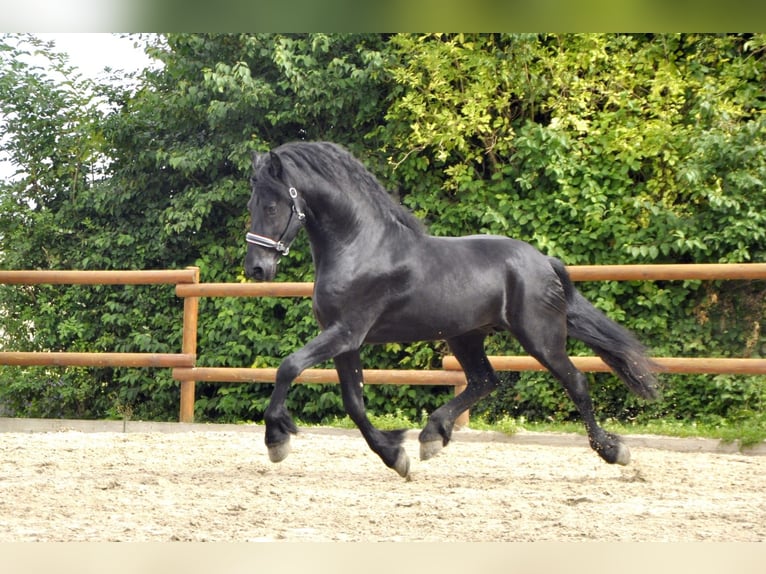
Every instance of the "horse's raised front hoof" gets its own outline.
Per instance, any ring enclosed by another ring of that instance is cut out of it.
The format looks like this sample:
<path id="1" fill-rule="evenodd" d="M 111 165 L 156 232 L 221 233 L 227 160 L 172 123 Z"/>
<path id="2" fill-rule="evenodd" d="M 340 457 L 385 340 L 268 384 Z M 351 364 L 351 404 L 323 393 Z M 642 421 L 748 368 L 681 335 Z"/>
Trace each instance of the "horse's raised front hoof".
<path id="1" fill-rule="evenodd" d="M 442 450 L 443 446 L 443 440 L 440 438 L 436 440 L 426 441 L 420 443 L 420 459 L 424 461 L 434 457 Z"/>
<path id="2" fill-rule="evenodd" d="M 273 445 L 268 445 L 268 453 L 270 461 L 274 463 L 278 463 L 284 460 L 288 455 L 291 451 L 291 446 L 289 437 L 287 441 Z"/>
<path id="3" fill-rule="evenodd" d="M 410 478 L 410 460 L 404 448 L 400 448 L 397 458 L 392 468 L 402 477 L 408 479 Z"/>

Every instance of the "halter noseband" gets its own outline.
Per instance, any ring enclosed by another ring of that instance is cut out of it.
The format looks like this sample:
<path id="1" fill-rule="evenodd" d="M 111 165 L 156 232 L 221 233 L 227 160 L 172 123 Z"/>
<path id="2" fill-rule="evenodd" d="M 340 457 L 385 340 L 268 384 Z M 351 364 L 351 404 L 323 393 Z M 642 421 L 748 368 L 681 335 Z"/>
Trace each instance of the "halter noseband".
<path id="1" fill-rule="evenodd" d="M 290 187 L 288 192 L 292 201 L 291 213 L 286 227 L 279 239 L 276 241 L 268 237 L 249 232 L 246 235 L 246 242 L 250 244 L 275 250 L 282 255 L 287 255 L 291 244 L 297 235 L 299 229 L 305 222 L 306 216 L 302 208 L 302 201 L 299 196 L 297 191 L 294 187 Z"/>

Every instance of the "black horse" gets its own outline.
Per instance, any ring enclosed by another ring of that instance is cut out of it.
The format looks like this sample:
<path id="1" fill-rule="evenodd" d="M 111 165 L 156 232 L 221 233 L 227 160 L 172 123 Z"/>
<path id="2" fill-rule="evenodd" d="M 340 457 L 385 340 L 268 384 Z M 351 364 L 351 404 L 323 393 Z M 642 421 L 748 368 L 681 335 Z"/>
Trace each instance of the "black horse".
<path id="1" fill-rule="evenodd" d="M 499 329 L 511 332 L 528 352 L 560 380 L 584 420 L 591 446 L 608 463 L 628 464 L 631 453 L 618 437 L 605 431 L 597 424 L 585 376 L 572 364 L 565 349 L 568 336 L 582 341 L 595 351 L 637 395 L 649 399 L 656 398 L 655 364 L 645 356 L 645 349 L 632 334 L 591 305 L 574 287 L 563 264 L 522 241 L 487 234 L 456 238 L 430 236 L 413 214 L 396 204 L 374 176 L 346 150 L 334 143 L 288 143 L 264 154 L 254 154 L 251 198 L 248 205 L 251 218 L 245 275 L 260 282 L 274 279 L 279 261 L 303 226 L 308 233 L 315 269 L 313 308 L 322 332 L 281 362 L 265 416 L 265 440 L 271 461 L 278 462 L 288 456 L 290 435 L 298 431 L 284 404 L 290 384 L 303 370 L 332 358 L 339 377 L 344 407 L 374 452 L 404 478 L 409 474 L 409 459 L 402 445 L 403 431 L 379 431 L 368 420 L 364 408 L 362 368 L 359 351 L 362 344 L 445 339 L 467 375 L 467 389 L 431 414 L 419 437 L 421 460 L 433 457 L 449 442 L 456 417 L 498 386 L 498 380 L 486 356 L 483 343 L 488 333 Z"/>

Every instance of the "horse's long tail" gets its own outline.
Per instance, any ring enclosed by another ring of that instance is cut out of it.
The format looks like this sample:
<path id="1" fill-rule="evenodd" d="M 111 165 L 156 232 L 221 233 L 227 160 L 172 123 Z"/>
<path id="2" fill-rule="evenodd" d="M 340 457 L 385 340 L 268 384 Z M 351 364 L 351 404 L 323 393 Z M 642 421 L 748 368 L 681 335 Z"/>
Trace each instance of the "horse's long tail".
<path id="1" fill-rule="evenodd" d="M 646 349 L 632 333 L 609 318 L 594 306 L 575 288 L 563 263 L 555 258 L 550 258 L 551 265 L 561 281 L 565 291 L 567 302 L 567 315 L 568 335 L 585 343 L 601 358 L 634 393 L 645 399 L 654 399 L 658 398 L 657 382 L 654 372 L 662 368 L 646 355 Z"/>

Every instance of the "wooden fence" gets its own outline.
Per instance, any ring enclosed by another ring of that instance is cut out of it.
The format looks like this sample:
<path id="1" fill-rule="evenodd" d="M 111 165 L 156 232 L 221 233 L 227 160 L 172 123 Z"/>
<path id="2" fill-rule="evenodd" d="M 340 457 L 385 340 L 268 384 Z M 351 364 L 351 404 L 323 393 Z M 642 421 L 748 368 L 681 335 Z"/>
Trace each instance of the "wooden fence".
<path id="1" fill-rule="evenodd" d="M 0 352 L 0 365 L 39 366 L 124 367 L 139 367 L 192 368 L 196 363 L 198 298 L 184 299 L 182 351 L 176 354 L 134 353 L 4 352 Z M 184 270 L 69 271 L 57 270 L 9 271 L 0 271 L 0 284 L 23 284 L 134 285 L 166 284 L 171 285 L 194 284 L 199 282 L 199 268 L 188 268 Z M 194 381 L 181 380 L 181 410 L 186 413 L 191 407 L 191 417 L 187 416 L 181 420 L 193 420 Z"/>
<path id="2" fill-rule="evenodd" d="M 0 284 L 74 284 L 91 285 L 104 284 L 119 285 L 162 284 L 175 285 L 176 295 L 184 299 L 182 348 L 180 353 L 134 353 L 0 352 L 0 365 L 30 366 L 35 365 L 60 366 L 163 367 L 172 368 L 172 377 L 180 382 L 180 399 L 179 420 L 186 423 L 194 420 L 195 385 L 197 381 L 220 382 L 274 383 L 276 372 L 275 368 L 242 368 L 196 367 L 198 309 L 199 297 L 305 297 L 313 295 L 313 283 L 200 283 L 198 268 L 188 268 L 184 270 L 128 271 L 0 271 Z M 766 280 L 766 263 L 744 264 L 634 265 L 568 266 L 573 281 L 633 280 Z M 443 370 L 364 370 L 365 382 L 372 384 L 446 385 L 454 387 L 456 395 L 465 388 L 466 379 L 455 358 L 447 355 L 443 360 Z M 766 359 L 696 358 L 654 358 L 668 372 L 682 373 L 733 374 L 766 375 Z M 489 358 L 496 370 L 545 370 L 532 357 L 494 356 Z M 297 383 L 338 383 L 337 374 L 332 369 L 308 369 L 297 379 Z M 584 371 L 610 371 L 598 357 L 573 357 L 574 364 Z M 468 422 L 466 413 L 460 424 Z"/>

